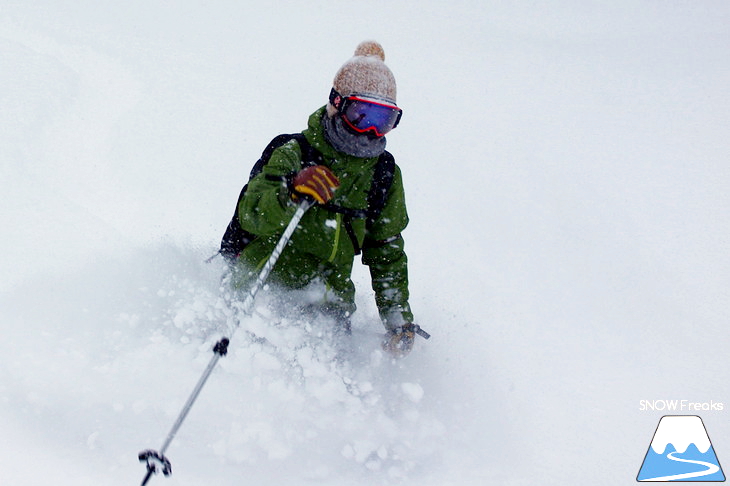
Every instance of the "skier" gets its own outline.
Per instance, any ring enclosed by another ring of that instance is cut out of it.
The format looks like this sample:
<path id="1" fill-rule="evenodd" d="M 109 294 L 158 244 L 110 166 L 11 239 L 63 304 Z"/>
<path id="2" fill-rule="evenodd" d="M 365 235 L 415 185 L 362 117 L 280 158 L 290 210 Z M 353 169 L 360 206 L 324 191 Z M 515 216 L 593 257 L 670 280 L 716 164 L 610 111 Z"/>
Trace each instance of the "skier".
<path id="1" fill-rule="evenodd" d="M 364 41 L 356 48 L 354 56 L 342 65 L 336 74 L 328 103 L 309 116 L 308 127 L 302 133 L 306 141 L 290 140 L 273 151 L 262 172 L 251 179 L 238 205 L 238 218 L 241 228 L 254 236 L 237 257 L 234 264 L 233 285 L 244 290 L 273 248 L 301 198 L 308 197 L 316 203 L 305 215 L 272 272 L 270 280 L 288 289 L 318 288 L 318 309 L 335 319 L 345 332 L 350 332 L 350 317 L 355 310 L 355 288 L 351 279 L 354 257 L 362 251 L 362 261 L 369 268 L 379 314 L 387 332 L 382 348 L 398 357 L 409 354 L 417 331 L 409 304 L 407 261 L 402 233 L 408 222 L 400 169 L 392 163 L 390 183 L 377 215 L 367 214 L 369 193 L 375 182 L 376 167 L 382 160 L 386 145 L 385 135 L 397 125 L 403 111 L 396 105 L 396 85 L 394 76 L 385 64 L 383 47 L 375 41 Z M 317 157 L 316 163 L 306 166 L 303 161 L 312 148 Z"/>

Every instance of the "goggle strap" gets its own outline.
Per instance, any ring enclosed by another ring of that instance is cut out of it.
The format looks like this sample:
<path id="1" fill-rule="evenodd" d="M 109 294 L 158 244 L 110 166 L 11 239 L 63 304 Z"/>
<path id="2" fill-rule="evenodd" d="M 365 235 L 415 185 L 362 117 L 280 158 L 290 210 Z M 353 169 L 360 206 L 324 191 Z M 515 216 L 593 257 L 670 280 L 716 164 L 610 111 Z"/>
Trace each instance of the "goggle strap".
<path id="1" fill-rule="evenodd" d="M 343 98 L 340 94 L 340 93 L 336 91 L 334 87 L 331 90 L 329 98 L 329 103 L 339 111 L 340 108 L 342 104 Z"/>

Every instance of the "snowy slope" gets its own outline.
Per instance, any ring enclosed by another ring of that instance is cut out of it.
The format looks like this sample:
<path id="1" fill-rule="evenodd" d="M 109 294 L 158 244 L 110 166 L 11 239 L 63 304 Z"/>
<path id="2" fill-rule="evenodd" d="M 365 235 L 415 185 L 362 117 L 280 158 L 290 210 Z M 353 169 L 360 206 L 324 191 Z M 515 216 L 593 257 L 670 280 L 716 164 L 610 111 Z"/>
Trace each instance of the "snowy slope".
<path id="1" fill-rule="evenodd" d="M 213 253 L 251 163 L 273 135 L 303 129 L 308 115 L 325 102 L 333 75 L 363 38 L 380 40 L 397 81 L 404 120 L 388 141 L 403 171 L 412 223 L 405 234 L 411 267 L 413 307 L 421 325 L 434 335 L 403 362 L 392 363 L 377 352 L 378 325 L 365 270 L 355 270 L 359 291 L 354 340 L 345 361 L 332 361 L 344 344 L 328 335 L 326 326 L 267 317 L 265 307 L 244 325 L 275 347 L 238 334 L 169 451 L 175 473 L 152 484 L 517 484 L 631 484 L 634 480 L 662 411 L 639 411 L 639 400 L 672 399 L 725 402 L 725 411 L 689 411 L 702 416 L 721 464 L 730 462 L 728 345 L 730 314 L 730 179 L 728 134 L 730 126 L 730 8 L 726 2 L 570 2 L 508 6 L 501 2 L 220 2 L 214 7 L 191 2 L 27 2 L 4 5 L 0 19 L 0 187 L 3 197 L 0 246 L 0 484 L 138 484 L 145 470 L 135 459 L 141 449 L 159 447 L 230 318 L 219 287 L 222 265 L 203 261 Z"/>

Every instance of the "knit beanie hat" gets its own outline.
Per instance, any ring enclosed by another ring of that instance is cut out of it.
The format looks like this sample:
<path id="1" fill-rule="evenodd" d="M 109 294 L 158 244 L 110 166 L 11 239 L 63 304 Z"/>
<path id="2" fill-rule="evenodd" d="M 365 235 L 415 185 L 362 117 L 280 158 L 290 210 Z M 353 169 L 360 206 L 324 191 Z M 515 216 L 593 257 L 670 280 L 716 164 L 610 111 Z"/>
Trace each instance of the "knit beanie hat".
<path id="1" fill-rule="evenodd" d="M 354 93 L 374 96 L 395 103 L 396 99 L 396 84 L 394 76 L 384 62 L 385 58 L 384 50 L 380 44 L 374 41 L 363 41 L 357 47 L 353 57 L 343 64 L 335 76 L 333 86 L 338 93 L 344 97 Z"/>
<path id="2" fill-rule="evenodd" d="M 343 64 L 335 76 L 333 83 L 333 89 L 343 97 L 355 94 L 372 96 L 392 103 L 396 103 L 396 86 L 395 79 L 391 71 L 384 63 L 385 56 L 382 46 L 374 41 L 364 41 L 357 46 L 353 57 Z M 336 117 L 337 109 L 329 102 L 326 107 L 326 114 L 323 118 L 324 131 L 326 140 L 338 151 L 352 156 L 364 158 L 379 156 L 385 150 L 386 138 L 382 137 L 375 138 L 353 133 L 345 127 L 341 117 Z"/>

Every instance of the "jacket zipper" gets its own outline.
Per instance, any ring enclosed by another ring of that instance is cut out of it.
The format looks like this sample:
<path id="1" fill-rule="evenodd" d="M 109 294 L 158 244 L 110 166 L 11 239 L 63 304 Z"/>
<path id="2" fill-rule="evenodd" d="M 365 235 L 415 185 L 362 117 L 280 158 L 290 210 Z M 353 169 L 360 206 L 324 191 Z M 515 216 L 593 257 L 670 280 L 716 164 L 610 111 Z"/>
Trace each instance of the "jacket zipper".
<path id="1" fill-rule="evenodd" d="M 328 262 L 331 263 L 333 262 L 336 256 L 338 249 L 341 230 L 342 224 L 342 216 L 339 212 L 336 215 L 336 224 L 333 245 L 332 251 L 330 257 L 328 258 Z"/>

